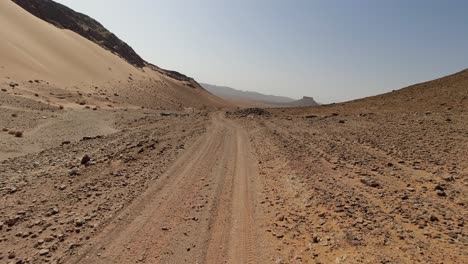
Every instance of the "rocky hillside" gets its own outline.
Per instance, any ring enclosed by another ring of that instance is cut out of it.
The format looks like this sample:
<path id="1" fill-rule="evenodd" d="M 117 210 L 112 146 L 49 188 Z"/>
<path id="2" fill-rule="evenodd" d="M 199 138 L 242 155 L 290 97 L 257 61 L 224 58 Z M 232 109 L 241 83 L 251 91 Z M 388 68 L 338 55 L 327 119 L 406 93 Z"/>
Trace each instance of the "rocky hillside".
<path id="1" fill-rule="evenodd" d="M 464 109 L 468 103 L 468 68 L 457 73 L 430 81 L 417 84 L 387 93 L 340 104 L 344 107 L 350 105 L 354 107 L 360 107 L 368 109 L 383 108 L 393 111 L 393 110 L 428 111 L 459 107 Z"/>

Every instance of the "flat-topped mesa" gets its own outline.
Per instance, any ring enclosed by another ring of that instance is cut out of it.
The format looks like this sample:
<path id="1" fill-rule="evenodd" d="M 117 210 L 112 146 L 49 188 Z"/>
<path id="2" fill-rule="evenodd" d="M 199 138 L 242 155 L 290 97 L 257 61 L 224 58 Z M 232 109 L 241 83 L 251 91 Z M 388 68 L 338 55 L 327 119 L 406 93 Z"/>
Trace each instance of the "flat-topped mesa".
<path id="1" fill-rule="evenodd" d="M 295 106 L 299 107 L 304 106 L 315 106 L 319 105 L 314 99 L 313 97 L 303 96 L 303 98 L 299 100 L 292 102 L 287 105 L 291 106 Z"/>

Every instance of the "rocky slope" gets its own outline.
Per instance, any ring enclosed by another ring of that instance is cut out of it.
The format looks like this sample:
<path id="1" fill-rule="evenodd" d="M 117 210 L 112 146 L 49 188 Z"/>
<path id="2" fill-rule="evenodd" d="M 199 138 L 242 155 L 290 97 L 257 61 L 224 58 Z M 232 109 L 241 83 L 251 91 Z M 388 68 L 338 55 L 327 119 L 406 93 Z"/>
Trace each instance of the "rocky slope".
<path id="1" fill-rule="evenodd" d="M 341 104 L 295 109 L 270 109 L 268 114 L 237 115 L 237 119 L 248 127 L 259 162 L 259 172 L 264 185 L 262 204 L 273 220 L 265 229 L 276 241 L 278 263 L 467 263 L 467 244 L 468 162 L 468 85 L 467 70 L 457 74 L 382 95 Z"/>

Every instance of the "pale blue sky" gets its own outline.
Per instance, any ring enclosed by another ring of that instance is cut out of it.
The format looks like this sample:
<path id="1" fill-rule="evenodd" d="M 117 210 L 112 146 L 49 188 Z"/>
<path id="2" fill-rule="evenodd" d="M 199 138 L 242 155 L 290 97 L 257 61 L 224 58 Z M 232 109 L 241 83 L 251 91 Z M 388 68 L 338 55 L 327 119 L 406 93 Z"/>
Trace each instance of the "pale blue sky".
<path id="1" fill-rule="evenodd" d="M 468 1 L 462 0 L 321 0 L 232 0 L 57 0 L 78 11 L 87 14 L 96 19 L 130 45 L 145 59 L 161 67 L 179 71 L 194 78 L 198 81 L 240 89 L 293 97 L 312 96 L 321 102 L 338 102 L 381 93 L 456 72 L 468 67 Z"/>

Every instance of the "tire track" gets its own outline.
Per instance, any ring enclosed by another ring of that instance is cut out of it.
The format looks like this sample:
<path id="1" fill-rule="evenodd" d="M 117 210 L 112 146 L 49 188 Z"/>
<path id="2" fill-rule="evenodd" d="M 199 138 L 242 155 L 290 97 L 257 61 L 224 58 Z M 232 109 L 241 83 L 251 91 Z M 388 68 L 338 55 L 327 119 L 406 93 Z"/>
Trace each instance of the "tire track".
<path id="1" fill-rule="evenodd" d="M 255 210 L 256 196 L 256 165 L 250 151 L 249 139 L 246 131 L 235 123 L 224 118 L 222 114 L 215 114 L 212 118 L 212 124 L 207 133 L 196 141 L 150 188 L 125 209 L 108 225 L 98 234 L 88 242 L 86 247 L 77 251 L 68 259 L 66 263 L 240 263 L 257 263 Z"/>

